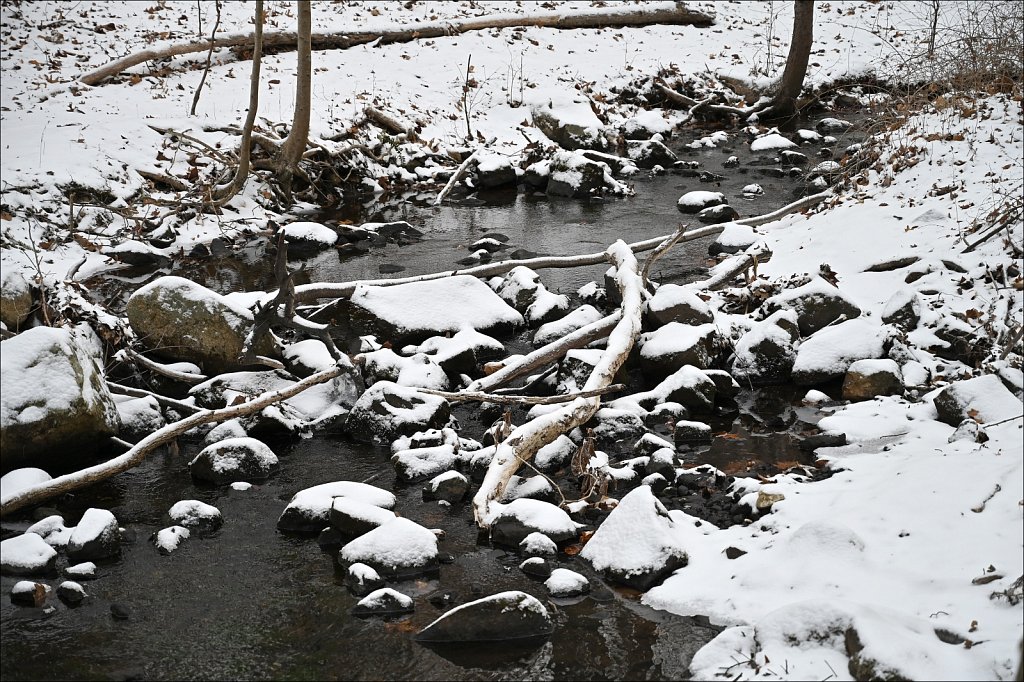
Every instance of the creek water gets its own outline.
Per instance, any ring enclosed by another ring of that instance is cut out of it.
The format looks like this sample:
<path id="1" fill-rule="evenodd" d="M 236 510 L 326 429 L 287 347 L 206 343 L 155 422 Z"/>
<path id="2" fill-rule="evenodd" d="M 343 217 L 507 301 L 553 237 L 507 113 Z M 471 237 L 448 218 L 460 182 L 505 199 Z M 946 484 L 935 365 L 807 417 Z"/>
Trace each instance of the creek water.
<path id="1" fill-rule="evenodd" d="M 182 441 L 180 451 L 161 450 L 138 467 L 111 480 L 53 501 L 50 506 L 72 526 L 89 506 L 111 509 L 128 534 L 120 558 L 99 565 L 97 578 L 83 583 L 89 598 L 73 609 L 52 596 L 42 608 L 26 608 L 0 598 L 3 679 L 681 679 L 693 654 L 719 631 L 702 619 L 678 617 L 641 606 L 638 593 L 605 585 L 583 562 L 560 553 L 556 564 L 588 575 L 596 591 L 576 600 L 551 600 L 542 582 L 527 577 L 517 567 L 522 558 L 480 540 L 467 503 L 446 507 L 421 501 L 421 485 L 397 482 L 386 451 L 323 435 L 304 440 L 270 443 L 282 462 L 279 472 L 267 482 L 244 491 L 195 485 L 186 466 L 201 446 Z M 517 195 L 493 198 L 485 205 L 424 206 L 418 200 L 360 207 L 356 220 L 408 220 L 424 233 L 422 241 L 404 246 L 389 244 L 359 256 L 342 258 L 332 250 L 292 265 L 303 266 L 310 281 L 338 281 L 380 277 L 380 265 L 400 265 L 404 276 L 454 268 L 471 242 L 492 231 L 508 236 L 509 251 L 519 248 L 546 255 L 597 252 L 616 238 L 634 241 L 672 232 L 682 218 L 675 205 L 682 192 L 699 189 L 723 191 L 742 216 L 768 212 L 793 200 L 799 181 L 763 175 L 742 141 L 733 148 L 692 150 L 675 143 L 680 156 L 727 179 L 710 184 L 672 174 L 631 178 L 637 196 L 592 203 Z M 321 550 L 314 538 L 279 534 L 274 524 L 289 499 L 297 490 L 333 480 L 367 481 L 397 493 L 397 512 L 427 527 L 445 530 L 440 549 L 453 557 L 436 578 L 404 581 L 391 586 L 415 598 L 416 613 L 398 619 L 358 619 L 350 613 L 357 600 L 343 585 L 331 553 Z M 492 643 L 460 649 L 431 649 L 415 643 L 413 635 L 453 605 L 508 589 L 524 590 L 547 603 L 556 623 L 553 636 L 541 646 L 525 650 Z M 783 392 L 767 407 L 761 394 L 743 393 L 739 418 L 718 425 L 730 436 L 688 453 L 687 460 L 725 466 L 742 458 L 781 461 L 800 458 L 788 428 L 796 418 L 790 395 Z M 174 270 L 222 293 L 272 286 L 262 242 L 251 242 L 228 256 L 191 262 Z M 148 537 L 170 524 L 166 510 L 181 499 L 198 499 L 220 508 L 226 523 L 213 534 L 195 535 L 169 556 L 159 555 Z M 683 282 L 703 274 L 709 239 L 684 244 L 658 263 L 653 277 L 660 282 Z M 582 269 L 540 271 L 549 289 L 569 293 L 592 278 L 600 282 L 604 266 Z M 116 311 L 123 295 L 159 273 L 108 274 L 100 287 Z M 28 515 L 3 522 L 3 538 L 21 531 L 32 522 Z M 766 193 L 750 201 L 741 198 L 740 188 L 756 181 Z M 740 168 L 724 169 L 723 162 L 734 153 L 744 161 Z M 8 596 L 16 578 L 0 577 L 0 593 Z M 479 436 L 483 426 L 463 420 L 468 436 Z M 128 619 L 112 619 L 111 605 L 127 608 Z M 763 415 L 782 412 L 781 426 Z M 52 575 L 42 581 L 54 587 L 61 581 Z"/>

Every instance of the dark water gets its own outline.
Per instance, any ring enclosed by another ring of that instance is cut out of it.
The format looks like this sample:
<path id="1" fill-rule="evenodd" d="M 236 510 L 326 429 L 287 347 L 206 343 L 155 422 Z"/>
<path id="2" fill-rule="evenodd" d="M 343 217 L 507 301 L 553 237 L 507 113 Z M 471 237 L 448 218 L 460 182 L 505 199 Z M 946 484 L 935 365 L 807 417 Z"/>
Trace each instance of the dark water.
<path id="1" fill-rule="evenodd" d="M 386 452 L 328 437 L 272 445 L 281 459 L 281 471 L 264 485 L 245 491 L 194 486 L 185 467 L 198 446 L 183 444 L 180 453 L 159 452 L 135 470 L 52 503 L 70 526 L 91 505 L 110 509 L 135 540 L 125 544 L 121 558 L 101 566 L 98 579 L 83 583 L 89 597 L 79 608 L 68 608 L 52 595 L 42 610 L 10 605 L 7 596 L 16 579 L 0 577 L 0 623 L 3 679 L 681 679 L 694 652 L 717 633 L 709 625 L 642 607 L 636 593 L 607 587 L 579 561 L 560 553 L 557 564 L 587 574 L 599 594 L 568 602 L 551 602 L 542 583 L 527 577 L 516 567 L 522 558 L 480 542 L 467 505 L 444 507 L 421 501 L 420 486 L 397 484 Z M 693 151 L 677 146 L 681 157 L 728 178 L 719 185 L 672 174 L 651 178 L 645 171 L 631 179 L 638 196 L 592 203 L 517 195 L 486 206 L 448 205 L 436 209 L 416 200 L 362 208 L 359 221 L 409 220 L 425 234 L 421 242 L 404 246 L 389 244 L 362 256 L 342 258 L 333 250 L 292 264 L 307 270 L 298 280 L 339 281 L 380 277 L 380 265 L 399 264 L 407 276 L 451 268 L 468 253 L 466 245 L 493 231 L 508 236 L 509 251 L 522 248 L 544 255 L 598 252 L 616 238 L 634 241 L 672 232 L 683 218 L 674 205 L 683 192 L 700 189 L 723 191 L 742 216 L 765 213 L 791 201 L 800 184 L 792 179 L 765 177 L 738 138 L 735 152 L 745 164 L 739 169 L 723 169 L 732 148 Z M 341 480 L 368 480 L 399 495 L 397 512 L 423 525 L 446 531 L 440 550 L 454 555 L 455 563 L 442 565 L 439 578 L 396 583 L 393 587 L 415 598 L 416 613 L 399 620 L 357 619 L 349 614 L 356 601 L 342 584 L 330 554 L 321 550 L 314 539 L 278 534 L 275 521 L 292 494 L 313 484 Z M 498 643 L 458 650 L 436 651 L 414 643 L 412 636 L 444 611 L 429 599 L 447 591 L 455 604 L 508 589 L 524 590 L 545 602 L 555 619 L 554 635 L 540 647 L 518 652 Z M 694 464 L 708 462 L 721 467 L 745 457 L 782 462 L 798 458 L 790 432 L 791 395 L 766 406 L 758 393 L 741 400 L 742 417 L 723 426 L 734 434 L 690 453 Z M 235 245 L 232 256 L 179 263 L 175 271 L 223 293 L 272 287 L 263 241 Z M 198 499 L 219 507 L 226 524 L 213 535 L 192 537 L 170 556 L 160 556 L 147 538 L 170 523 L 166 511 L 180 499 Z M 705 268 L 708 239 L 681 245 L 655 267 L 654 278 L 663 282 L 697 279 Z M 601 280 L 605 266 L 540 272 L 549 289 L 570 293 L 591 279 Z M 122 272 L 93 283 L 113 303 L 162 272 Z M 753 181 L 763 186 L 766 194 L 752 201 L 742 199 L 740 189 Z M 4 537 L 28 525 L 25 517 L 4 522 Z M 129 620 L 112 619 L 111 603 L 129 608 Z M 467 435 L 478 436 L 479 425 L 471 425 Z M 52 576 L 44 581 L 54 587 L 61 581 Z"/>

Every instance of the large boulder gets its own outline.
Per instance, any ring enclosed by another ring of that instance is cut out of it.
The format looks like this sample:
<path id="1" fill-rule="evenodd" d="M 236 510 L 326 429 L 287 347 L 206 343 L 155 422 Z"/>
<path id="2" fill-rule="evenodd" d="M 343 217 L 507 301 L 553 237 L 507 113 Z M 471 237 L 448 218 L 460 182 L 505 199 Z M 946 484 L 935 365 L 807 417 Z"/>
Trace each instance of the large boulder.
<path id="1" fill-rule="evenodd" d="M 351 319 L 361 332 L 376 334 L 380 339 L 395 340 L 421 340 L 431 336 L 456 332 L 467 328 L 491 334 L 508 332 L 525 323 L 523 316 L 508 305 L 481 280 L 469 274 L 384 287 L 380 286 L 358 285 L 351 298 Z"/>
<path id="2" fill-rule="evenodd" d="M 952 383 L 935 396 L 934 403 L 940 421 L 955 427 L 960 425 L 964 420 L 969 418 L 984 424 L 1011 418 L 1020 414 L 1022 409 L 1021 403 L 1005 386 L 995 374 L 989 374 L 962 381 L 957 381 Z"/>
<path id="3" fill-rule="evenodd" d="M 551 503 L 533 499 L 521 498 L 500 507 L 490 526 L 491 539 L 498 544 L 516 547 L 531 533 L 538 532 L 545 534 L 555 542 L 564 542 L 576 537 L 581 526 L 572 520 L 566 512 Z"/>
<path id="4" fill-rule="evenodd" d="M 476 185 L 482 189 L 495 189 L 505 187 L 514 187 L 517 182 L 517 175 L 508 157 L 495 153 L 480 153 L 477 157 L 477 161 L 475 169 Z"/>
<path id="5" fill-rule="evenodd" d="M 43 538 L 34 533 L 26 533 L 0 542 L 0 573 L 7 575 L 31 575 L 51 572 L 54 569 L 57 557 L 57 551 L 47 544 Z"/>
<path id="6" fill-rule="evenodd" d="M 550 196 L 584 199 L 601 195 L 606 187 L 613 188 L 619 184 L 612 177 L 610 167 L 605 163 L 591 160 L 579 153 L 559 152 L 552 159 L 546 193 Z"/>
<path id="7" fill-rule="evenodd" d="M 0 320 L 9 330 L 15 330 L 26 320 L 31 312 L 33 301 L 31 285 L 20 272 L 9 267 L 4 269 L 0 281 Z"/>
<path id="8" fill-rule="evenodd" d="M 668 147 L 658 140 L 627 140 L 626 145 L 627 155 L 639 168 L 650 169 L 659 165 L 667 168 L 672 166 L 679 159 Z"/>
<path id="9" fill-rule="evenodd" d="M 783 384 L 789 380 L 795 360 L 796 354 L 794 343 L 799 337 L 796 312 L 791 310 L 780 310 L 758 323 L 741 337 L 735 346 L 732 373 L 739 381 L 757 386 Z"/>
<path id="10" fill-rule="evenodd" d="M 717 350 L 718 333 L 714 324 L 705 324 L 692 326 L 676 322 L 671 322 L 654 331 L 640 335 L 640 365 L 646 375 L 665 376 L 686 365 L 692 365 L 700 369 L 709 368 Z"/>
<path id="11" fill-rule="evenodd" d="M 419 431 L 442 428 L 447 425 L 450 417 L 449 403 L 440 397 L 427 394 L 386 381 L 381 381 L 368 388 L 349 412 L 345 428 L 354 440 L 367 443 L 389 443 L 400 436 L 410 436 Z"/>
<path id="12" fill-rule="evenodd" d="M 243 437 L 222 440 L 206 447 L 190 462 L 189 469 L 192 477 L 198 480 L 216 484 L 225 484 L 237 481 L 259 482 L 266 479 L 278 468 L 278 458 L 266 444 L 253 438 Z"/>
<path id="13" fill-rule="evenodd" d="M 781 309 L 792 309 L 796 311 L 800 332 L 803 337 L 809 336 L 831 324 L 843 316 L 847 321 L 861 315 L 861 309 L 834 286 L 820 277 L 816 277 L 806 284 L 774 296 L 765 301 L 765 308 L 769 313 Z"/>
<path id="14" fill-rule="evenodd" d="M 102 373 L 102 358 L 98 339 L 88 327 L 83 325 L 73 329 L 41 327 L 33 328 L 0 343 L 3 362 L 0 371 L 0 467 L 5 471 L 31 465 L 49 468 L 48 463 L 77 464 L 83 454 L 88 454 L 103 438 L 117 433 L 120 423 L 117 409 Z"/>
<path id="15" fill-rule="evenodd" d="M 553 622 L 545 607 L 538 599 L 520 591 L 510 591 L 496 594 L 453 608 L 425 627 L 416 637 L 418 642 L 432 643 L 489 642 L 499 641 L 541 639 L 548 637 L 553 632 Z"/>
<path id="16" fill-rule="evenodd" d="M 129 298 L 126 310 L 130 326 L 143 344 L 157 355 L 171 360 L 188 361 L 200 365 L 207 374 L 217 374 L 238 368 L 244 341 L 253 323 L 251 312 L 211 290 L 187 279 L 174 276 L 163 276 L 139 289 Z M 271 355 L 275 352 L 267 337 L 256 349 L 257 354 Z"/>
<path id="17" fill-rule="evenodd" d="M 851 364 L 845 376 L 842 391 L 842 399 L 854 401 L 868 400 L 877 396 L 894 395 L 902 394 L 904 388 L 902 375 L 898 364 L 890 359 L 867 359 L 857 361 Z"/>
<path id="18" fill-rule="evenodd" d="M 389 510 L 395 506 L 396 498 L 392 493 L 368 484 L 350 481 L 336 481 L 307 488 L 296 493 L 291 499 L 276 523 L 279 530 L 293 532 L 318 532 L 329 525 L 331 511 L 337 498 L 348 498 Z"/>
<path id="19" fill-rule="evenodd" d="M 626 495 L 590 539 L 580 554 L 610 580 L 644 591 L 658 583 L 674 571 L 686 565 L 688 558 L 679 538 L 675 522 L 648 486 L 640 486 Z"/>
<path id="20" fill-rule="evenodd" d="M 116 518 L 110 511 L 96 508 L 88 508 L 72 533 L 67 546 L 68 559 L 73 563 L 103 559 L 118 555 L 120 551 L 120 533 Z"/>
<path id="21" fill-rule="evenodd" d="M 869 319 L 856 318 L 819 331 L 800 345 L 793 366 L 792 379 L 798 386 L 813 386 L 843 377 L 851 365 L 858 360 L 883 358 L 890 336 L 889 330 Z"/>
<path id="22" fill-rule="evenodd" d="M 565 98 L 561 101 L 550 100 L 532 105 L 531 110 L 533 123 L 542 133 L 565 150 L 587 149 L 605 152 L 609 150 L 610 146 L 604 132 L 603 125 L 591 109 L 589 103 L 581 97 Z"/>

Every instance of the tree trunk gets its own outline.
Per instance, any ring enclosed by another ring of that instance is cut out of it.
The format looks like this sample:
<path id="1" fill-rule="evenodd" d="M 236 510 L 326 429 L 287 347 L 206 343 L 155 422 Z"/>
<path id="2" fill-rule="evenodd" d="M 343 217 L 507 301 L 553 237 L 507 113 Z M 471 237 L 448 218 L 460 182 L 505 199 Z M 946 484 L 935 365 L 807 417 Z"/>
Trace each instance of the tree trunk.
<path id="1" fill-rule="evenodd" d="M 296 98 L 291 129 L 276 159 L 277 179 L 287 201 L 291 202 L 291 186 L 294 176 L 300 173 L 298 163 L 306 149 L 310 124 L 311 102 L 311 11 L 310 0 L 298 0 L 297 69 Z"/>
<path id="2" fill-rule="evenodd" d="M 796 0 L 794 4 L 794 21 L 790 49 L 778 91 L 765 111 L 758 115 L 762 118 L 782 118 L 795 115 L 797 111 L 796 101 L 801 92 L 806 73 L 813 40 L 813 0 Z"/>

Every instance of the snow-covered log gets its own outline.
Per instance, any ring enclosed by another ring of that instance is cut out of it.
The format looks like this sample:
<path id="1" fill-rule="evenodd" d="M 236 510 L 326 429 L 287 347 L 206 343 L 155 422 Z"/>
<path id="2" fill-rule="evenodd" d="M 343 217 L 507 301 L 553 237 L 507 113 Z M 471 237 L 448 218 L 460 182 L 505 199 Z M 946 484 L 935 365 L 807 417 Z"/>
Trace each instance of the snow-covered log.
<path id="1" fill-rule="evenodd" d="M 588 421 L 599 409 L 601 401 L 599 396 L 578 398 L 556 411 L 536 418 L 516 428 L 498 447 L 478 491 L 473 500 L 474 514 L 479 527 L 487 528 L 491 524 L 490 504 L 500 497 L 511 478 L 523 462 L 529 461 L 539 449 L 555 440 L 559 436 Z M 625 362 L 641 331 L 641 310 L 645 294 L 636 257 L 627 245 L 619 239 L 606 250 L 607 257 L 616 268 L 616 282 L 621 294 L 620 318 L 609 336 L 607 347 L 581 391 L 592 391 L 611 385 L 615 375 Z"/>

